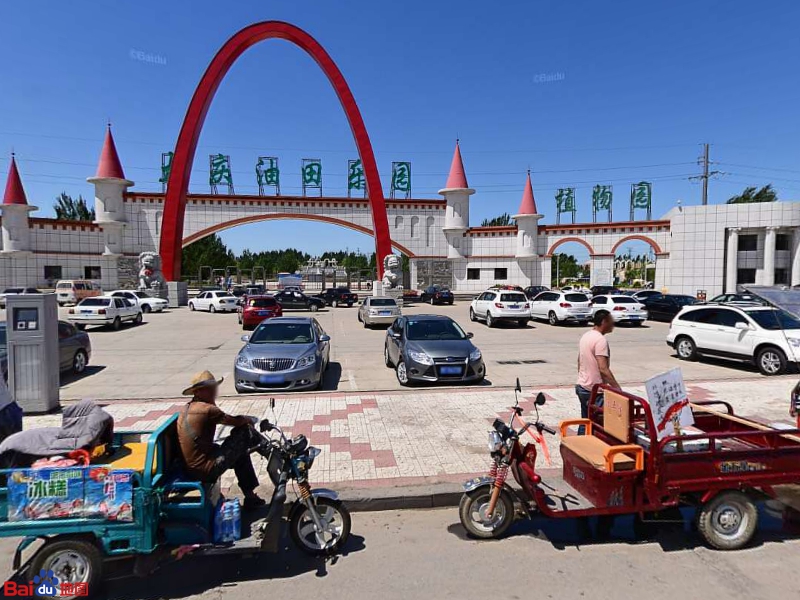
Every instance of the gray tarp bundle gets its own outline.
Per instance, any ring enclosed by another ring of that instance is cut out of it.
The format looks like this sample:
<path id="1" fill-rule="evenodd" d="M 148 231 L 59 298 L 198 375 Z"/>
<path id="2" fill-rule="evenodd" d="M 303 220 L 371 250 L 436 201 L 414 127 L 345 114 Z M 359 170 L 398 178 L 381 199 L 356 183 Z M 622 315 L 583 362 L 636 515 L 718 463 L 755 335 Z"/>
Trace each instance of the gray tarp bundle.
<path id="1" fill-rule="evenodd" d="M 5 457 L 7 453 L 19 453 L 31 456 L 52 456 L 65 454 L 73 450 L 93 447 L 100 444 L 111 442 L 113 434 L 113 417 L 91 400 L 82 400 L 76 404 L 68 406 L 63 410 L 61 427 L 46 427 L 27 430 L 11 435 L 0 444 L 0 457 Z"/>

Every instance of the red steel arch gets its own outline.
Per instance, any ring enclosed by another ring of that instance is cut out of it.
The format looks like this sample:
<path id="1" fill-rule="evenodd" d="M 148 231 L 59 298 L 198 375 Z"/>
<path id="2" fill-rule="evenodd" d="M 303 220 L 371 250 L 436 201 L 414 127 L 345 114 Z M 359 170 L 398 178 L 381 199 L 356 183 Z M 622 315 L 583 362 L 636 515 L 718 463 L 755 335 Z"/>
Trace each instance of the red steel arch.
<path id="1" fill-rule="evenodd" d="M 181 250 L 187 190 L 198 139 L 208 110 L 218 87 L 229 69 L 244 51 L 263 40 L 275 38 L 291 42 L 309 54 L 328 77 L 347 116 L 363 166 L 372 216 L 378 268 L 378 278 L 382 277 L 382 258 L 392 252 L 392 247 L 384 197 L 376 162 L 368 134 L 355 100 L 342 74 L 330 56 L 314 38 L 296 26 L 280 21 L 266 21 L 245 27 L 230 38 L 217 53 L 206 70 L 191 100 L 179 134 L 166 191 L 160 246 L 164 274 L 168 281 L 179 280 L 181 273 Z"/>

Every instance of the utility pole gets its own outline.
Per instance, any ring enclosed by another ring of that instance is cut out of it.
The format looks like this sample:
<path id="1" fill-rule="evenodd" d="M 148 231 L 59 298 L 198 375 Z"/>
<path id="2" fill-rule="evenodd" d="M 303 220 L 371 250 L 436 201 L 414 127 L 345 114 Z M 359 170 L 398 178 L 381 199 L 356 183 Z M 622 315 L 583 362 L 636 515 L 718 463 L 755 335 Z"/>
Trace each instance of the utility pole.
<path id="1" fill-rule="evenodd" d="M 701 180 L 702 184 L 702 205 L 708 205 L 708 186 L 709 178 L 718 175 L 725 174 L 721 171 L 716 170 L 710 171 L 709 169 L 711 162 L 709 159 L 709 152 L 710 144 L 704 142 L 703 147 L 703 155 L 698 160 L 698 164 L 700 164 L 703 170 L 702 174 L 695 176 L 689 177 L 690 180 Z"/>

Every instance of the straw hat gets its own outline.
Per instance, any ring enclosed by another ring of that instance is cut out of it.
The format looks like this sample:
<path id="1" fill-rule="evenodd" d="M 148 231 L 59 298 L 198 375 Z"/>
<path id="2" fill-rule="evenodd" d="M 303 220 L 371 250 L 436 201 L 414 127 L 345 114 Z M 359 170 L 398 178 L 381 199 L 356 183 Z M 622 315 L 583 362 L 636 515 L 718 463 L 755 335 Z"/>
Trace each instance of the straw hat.
<path id="1" fill-rule="evenodd" d="M 189 395 L 193 395 L 196 390 L 205 387 L 217 386 L 223 382 L 224 378 L 216 379 L 210 371 L 204 369 L 204 371 L 196 373 L 192 378 L 190 386 L 183 390 L 182 394 L 187 396 Z"/>

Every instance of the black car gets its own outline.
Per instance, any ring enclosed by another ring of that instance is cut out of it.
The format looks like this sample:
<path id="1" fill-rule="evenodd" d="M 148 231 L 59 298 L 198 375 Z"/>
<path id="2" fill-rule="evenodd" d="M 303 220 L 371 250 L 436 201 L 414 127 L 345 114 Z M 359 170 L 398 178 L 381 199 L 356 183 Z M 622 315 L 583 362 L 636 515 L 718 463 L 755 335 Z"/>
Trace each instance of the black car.
<path id="1" fill-rule="evenodd" d="M 420 301 L 430 303 L 431 305 L 440 304 L 447 304 L 452 305 L 454 302 L 454 297 L 450 289 L 445 286 L 435 285 L 431 285 L 422 292 L 420 296 Z"/>
<path id="2" fill-rule="evenodd" d="M 689 305 L 696 304 L 697 300 L 693 296 L 685 295 L 666 294 L 652 297 L 642 301 L 648 312 L 648 318 L 651 320 L 670 322 L 683 307 Z"/>
<path id="3" fill-rule="evenodd" d="M 620 295 L 620 290 L 614 286 L 602 285 L 592 286 L 590 290 L 593 296 L 604 295 Z"/>
<path id="4" fill-rule="evenodd" d="M 349 289 L 345 287 L 338 287 L 334 288 L 329 288 L 314 297 L 320 298 L 329 306 L 336 307 L 342 305 L 350 307 L 358 301 L 358 296 Z"/>
<path id="5" fill-rule="evenodd" d="M 274 294 L 275 300 L 280 304 L 283 309 L 309 310 L 313 312 L 325 307 L 326 305 L 325 301 L 320 298 L 307 296 L 301 292 L 291 291 L 281 291 Z"/>
<path id="6" fill-rule="evenodd" d="M 524 293 L 529 300 L 531 300 L 540 293 L 545 291 L 549 291 L 549 288 L 547 286 L 537 285 L 529 286 L 524 289 Z"/>

